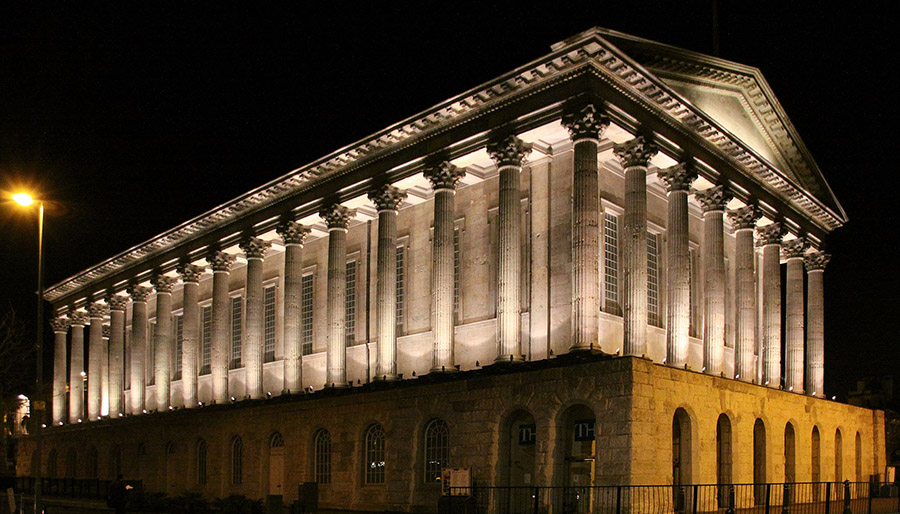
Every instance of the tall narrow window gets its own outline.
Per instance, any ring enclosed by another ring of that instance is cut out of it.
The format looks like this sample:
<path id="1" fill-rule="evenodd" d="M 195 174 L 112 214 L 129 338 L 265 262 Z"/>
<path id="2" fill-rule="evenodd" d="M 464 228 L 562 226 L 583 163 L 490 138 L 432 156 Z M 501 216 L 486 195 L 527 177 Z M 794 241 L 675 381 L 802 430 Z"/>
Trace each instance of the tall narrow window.
<path id="1" fill-rule="evenodd" d="M 197 483 L 204 486 L 207 482 L 207 443 L 201 438 L 197 443 L 196 449 L 197 463 Z"/>
<path id="2" fill-rule="evenodd" d="M 701 324 L 699 312 L 700 283 L 699 278 L 699 261 L 698 252 L 694 249 L 689 249 L 689 262 L 690 266 L 689 277 L 689 334 L 693 337 L 700 337 L 700 324 Z"/>
<path id="3" fill-rule="evenodd" d="M 370 426 L 365 435 L 365 473 L 365 484 L 383 484 L 385 481 L 385 433 L 383 428 L 380 424 L 375 424 Z"/>
<path id="4" fill-rule="evenodd" d="M 402 334 L 403 327 L 405 320 L 405 249 L 402 245 L 396 247 L 396 331 L 398 335 Z"/>
<path id="5" fill-rule="evenodd" d="M 243 459 L 243 450 L 242 439 L 238 436 L 233 439 L 232 444 L 232 484 L 239 485 L 243 483 L 242 477 Z"/>
<path id="6" fill-rule="evenodd" d="M 242 297 L 237 296 L 231 298 L 231 312 L 232 316 L 231 327 L 231 350 L 230 369 L 236 369 L 242 367 Z"/>
<path id="7" fill-rule="evenodd" d="M 125 332 L 124 373 L 124 390 L 131 390 L 131 340 L 132 328 L 128 327 Z"/>
<path id="8" fill-rule="evenodd" d="M 331 463 L 332 439 L 330 434 L 326 429 L 321 429 L 316 434 L 314 444 L 314 463 L 315 481 L 320 484 L 331 484 Z"/>
<path id="9" fill-rule="evenodd" d="M 302 355 L 310 355 L 313 351 L 313 304 L 314 300 L 313 289 L 313 274 L 307 274 L 302 277 L 301 286 L 301 309 L 302 343 Z"/>
<path id="10" fill-rule="evenodd" d="M 658 235 L 648 232 L 647 237 L 647 291 L 648 323 L 655 326 L 662 326 L 661 322 L 659 296 L 659 244 Z"/>
<path id="11" fill-rule="evenodd" d="M 209 374 L 211 369 L 211 334 L 212 306 L 206 306 L 202 308 L 201 317 L 201 364 L 200 375 Z"/>
<path id="12" fill-rule="evenodd" d="M 175 341 L 175 352 L 174 361 L 175 365 L 174 374 L 174 380 L 180 380 L 182 376 L 183 348 L 183 332 L 184 322 L 183 315 L 179 315 L 175 317 L 175 330 L 176 334 Z"/>
<path id="13" fill-rule="evenodd" d="M 147 365 L 146 369 L 147 375 L 147 385 L 155 385 L 155 373 L 156 351 L 156 328 L 157 326 L 155 321 L 151 321 L 149 324 L 147 351 Z"/>
<path id="14" fill-rule="evenodd" d="M 274 285 L 264 288 L 264 362 L 271 362 L 275 360 L 276 307 L 276 288 Z"/>
<path id="15" fill-rule="evenodd" d="M 431 483 L 439 482 L 441 478 L 441 473 L 443 468 L 448 466 L 449 460 L 449 430 L 446 423 L 442 420 L 436 419 L 428 423 L 425 429 L 424 438 L 425 442 L 424 451 L 424 483 Z"/>
<path id="16" fill-rule="evenodd" d="M 617 215 L 609 213 L 605 213 L 604 218 L 604 247 L 603 251 L 604 273 L 604 289 L 605 311 L 617 315 L 621 315 L 621 311 L 619 302 L 618 263 L 618 219 Z"/>
<path id="17" fill-rule="evenodd" d="M 460 310 L 460 232 L 458 227 L 454 228 L 453 241 L 453 258 L 454 280 L 454 318 L 458 318 Z"/>
<path id="18" fill-rule="evenodd" d="M 345 338 L 347 346 L 353 345 L 355 341 L 356 315 L 356 260 L 346 262 L 346 272 L 345 277 L 346 281 L 345 302 Z"/>

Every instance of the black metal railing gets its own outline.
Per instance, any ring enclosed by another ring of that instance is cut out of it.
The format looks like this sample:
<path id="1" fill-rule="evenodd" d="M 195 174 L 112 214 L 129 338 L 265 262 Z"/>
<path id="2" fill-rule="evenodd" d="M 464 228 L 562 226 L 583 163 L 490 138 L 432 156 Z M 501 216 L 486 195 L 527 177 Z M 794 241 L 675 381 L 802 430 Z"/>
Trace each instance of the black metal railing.
<path id="1" fill-rule="evenodd" d="M 112 482 L 111 480 L 62 478 L 41 478 L 42 494 L 49 497 L 63 497 L 85 499 L 95 499 L 102 500 L 108 498 L 109 487 Z M 16 492 L 33 496 L 36 479 L 32 477 L 26 477 L 18 476 L 16 480 Z M 133 487 L 140 488 L 140 481 L 130 480 L 126 482 Z"/>
<path id="2" fill-rule="evenodd" d="M 477 513 L 506 514 L 677 514 L 719 513 L 724 514 L 876 514 L 900 512 L 900 488 L 896 485 L 846 481 L 842 483 L 770 483 L 762 484 L 631 486 L 476 486 L 469 488 L 450 488 L 451 496 L 466 497 Z"/>

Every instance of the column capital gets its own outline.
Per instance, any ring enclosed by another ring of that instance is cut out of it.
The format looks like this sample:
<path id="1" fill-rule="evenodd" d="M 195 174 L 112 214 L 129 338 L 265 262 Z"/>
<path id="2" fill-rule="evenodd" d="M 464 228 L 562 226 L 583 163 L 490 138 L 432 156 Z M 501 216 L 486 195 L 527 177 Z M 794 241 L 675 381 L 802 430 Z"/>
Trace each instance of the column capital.
<path id="1" fill-rule="evenodd" d="M 107 312 L 107 306 L 104 304 L 99 302 L 96 302 L 89 304 L 88 309 L 89 317 L 93 319 L 96 318 L 103 318 Z"/>
<path id="2" fill-rule="evenodd" d="M 176 279 L 165 275 L 157 274 L 152 277 L 151 281 L 153 284 L 158 294 L 161 293 L 166 293 L 171 294 L 172 291 L 176 282 Z"/>
<path id="3" fill-rule="evenodd" d="M 658 147 L 648 138 L 644 136 L 638 136 L 622 144 L 615 144 L 613 150 L 623 167 L 648 166 L 649 162 L 658 152 Z"/>
<path id="4" fill-rule="evenodd" d="M 105 339 L 109 339 L 111 334 L 111 330 L 110 325 L 102 325 L 102 338 Z"/>
<path id="5" fill-rule="evenodd" d="M 727 215 L 735 229 L 735 230 L 746 229 L 752 229 L 756 227 L 756 223 L 761 218 L 761 213 L 755 205 L 749 205 L 728 211 Z"/>
<path id="6" fill-rule="evenodd" d="M 70 324 L 70 319 L 63 317 L 58 317 L 50 319 L 50 324 L 52 328 L 54 333 L 66 333 Z"/>
<path id="7" fill-rule="evenodd" d="M 576 141 L 582 139 L 592 139 L 599 140 L 602 135 L 608 126 L 610 122 L 605 113 L 593 103 L 588 103 L 578 108 L 564 114 L 560 123 L 568 130 L 571 140 Z"/>
<path id="8" fill-rule="evenodd" d="M 805 264 L 808 272 L 815 271 L 823 271 L 831 259 L 831 255 L 825 253 L 820 251 L 818 251 L 806 255 L 805 260 Z"/>
<path id="9" fill-rule="evenodd" d="M 400 189 L 389 185 L 385 185 L 369 191 L 368 196 L 369 200 L 373 202 L 379 212 L 386 210 L 397 211 L 402 203 L 407 197 L 406 191 Z"/>
<path id="10" fill-rule="evenodd" d="M 151 288 L 142 286 L 134 285 L 130 285 L 127 289 L 128 294 L 132 297 L 132 302 L 146 302 L 148 297 L 151 292 Z"/>
<path id="11" fill-rule="evenodd" d="M 449 190 L 455 190 L 459 180 L 465 176 L 465 169 L 454 166 L 448 161 L 444 161 L 434 165 L 426 167 L 423 171 L 423 175 L 430 181 L 433 190 L 437 191 L 442 189 Z"/>
<path id="12" fill-rule="evenodd" d="M 177 271 L 181 276 L 183 283 L 199 283 L 200 279 L 206 268 L 205 266 L 196 265 L 187 263 L 182 263 L 178 266 Z"/>
<path id="13" fill-rule="evenodd" d="M 302 246 L 310 233 L 311 229 L 295 221 L 283 220 L 276 226 L 276 231 L 282 239 L 285 245 L 298 245 Z"/>
<path id="14" fill-rule="evenodd" d="M 704 213 L 715 211 L 724 211 L 726 204 L 732 199 L 732 195 L 724 185 L 717 185 L 705 190 L 694 192 L 695 199 L 699 202 Z"/>
<path id="15" fill-rule="evenodd" d="M 345 206 L 336 203 L 326 205 L 320 210 L 319 215 L 326 223 L 329 230 L 335 229 L 346 230 L 348 229 L 350 219 L 355 216 L 356 211 Z"/>
<path id="16" fill-rule="evenodd" d="M 782 242 L 782 254 L 786 259 L 799 258 L 804 258 L 804 255 L 808 247 L 808 243 L 803 237 Z"/>
<path id="17" fill-rule="evenodd" d="M 226 253 L 226 252 L 214 249 L 210 251 L 206 258 L 206 259 L 213 271 L 228 272 L 233 264 L 236 260 L 236 255 Z"/>
<path id="18" fill-rule="evenodd" d="M 126 297 L 120 296 L 114 293 L 110 292 L 105 299 L 111 311 L 112 310 L 121 311 L 125 312 L 128 299 Z"/>
<path id="19" fill-rule="evenodd" d="M 267 251 L 271 246 L 271 242 L 247 234 L 244 235 L 239 243 L 239 246 L 248 259 L 263 259 Z"/>
<path id="20" fill-rule="evenodd" d="M 507 166 L 522 167 L 527 156 L 532 151 L 532 144 L 523 141 L 514 135 L 507 135 L 494 140 L 487 144 L 486 150 L 487 152 L 498 168 Z"/>
<path id="21" fill-rule="evenodd" d="M 677 191 L 689 191 L 692 183 L 697 179 L 698 175 L 697 171 L 693 164 L 689 163 L 680 163 L 661 170 L 657 173 L 658 177 L 666 186 L 668 192 Z"/>
<path id="22" fill-rule="evenodd" d="M 88 318 L 87 313 L 83 311 L 75 310 L 70 310 L 68 316 L 71 326 L 80 326 L 82 327 L 87 324 Z"/>
<path id="23" fill-rule="evenodd" d="M 775 222 L 768 225 L 757 227 L 756 230 L 760 246 L 773 245 L 780 245 L 786 232 L 781 223 Z"/>

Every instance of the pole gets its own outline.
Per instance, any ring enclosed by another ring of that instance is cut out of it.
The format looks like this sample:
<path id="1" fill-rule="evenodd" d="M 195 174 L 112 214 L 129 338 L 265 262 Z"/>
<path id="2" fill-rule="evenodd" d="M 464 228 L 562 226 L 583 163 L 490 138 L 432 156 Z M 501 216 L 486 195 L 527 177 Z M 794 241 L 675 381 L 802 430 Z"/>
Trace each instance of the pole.
<path id="1" fill-rule="evenodd" d="M 35 397 L 37 401 L 41 402 L 42 367 L 43 353 L 42 349 L 43 331 L 43 296 L 44 292 L 43 277 L 43 254 L 42 250 L 43 232 L 44 204 L 41 200 L 39 207 L 38 248 L 38 287 L 37 310 L 36 369 L 35 385 L 36 385 Z M 35 437 L 35 447 L 37 466 L 35 471 L 34 510 L 35 514 L 42 513 L 42 430 L 42 426 L 44 419 L 44 410 L 36 410 Z"/>

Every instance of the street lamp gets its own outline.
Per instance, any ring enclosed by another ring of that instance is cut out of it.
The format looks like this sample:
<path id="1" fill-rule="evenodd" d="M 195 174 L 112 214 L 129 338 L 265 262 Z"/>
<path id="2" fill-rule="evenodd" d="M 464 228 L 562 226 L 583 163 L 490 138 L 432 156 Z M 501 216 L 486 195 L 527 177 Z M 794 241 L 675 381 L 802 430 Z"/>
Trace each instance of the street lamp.
<path id="1" fill-rule="evenodd" d="M 36 388 L 35 397 L 40 397 L 42 378 L 42 366 L 43 354 L 42 350 L 43 330 L 43 298 L 44 294 L 43 275 L 43 255 L 42 251 L 44 206 L 43 201 L 38 200 L 38 287 L 37 310 L 36 369 L 35 384 Z M 42 489 L 41 485 L 42 473 L 41 465 L 42 457 L 42 427 L 44 415 L 44 404 L 42 400 L 37 399 L 33 402 L 34 410 L 39 414 L 34 424 L 35 448 L 37 468 L 34 472 L 35 479 L 34 496 L 34 514 L 42 514 Z M 12 195 L 12 199 L 21 206 L 28 207 L 35 202 L 31 195 L 23 192 Z M 32 416 L 33 421 L 36 416 Z"/>

